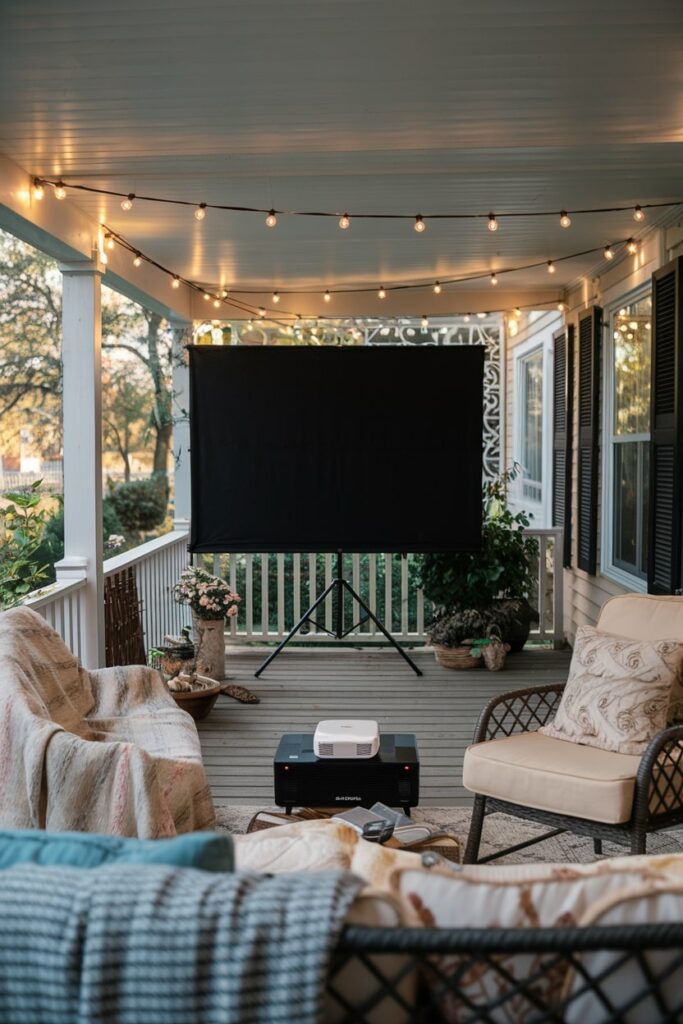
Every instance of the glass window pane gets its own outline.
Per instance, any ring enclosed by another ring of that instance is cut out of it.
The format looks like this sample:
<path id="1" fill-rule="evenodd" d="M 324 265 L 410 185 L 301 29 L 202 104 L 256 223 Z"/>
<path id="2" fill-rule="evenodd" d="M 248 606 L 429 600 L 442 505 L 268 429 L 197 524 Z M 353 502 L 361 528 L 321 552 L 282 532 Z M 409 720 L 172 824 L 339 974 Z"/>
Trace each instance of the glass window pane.
<path id="1" fill-rule="evenodd" d="M 614 510 L 613 551 L 614 563 L 620 567 L 635 573 L 640 571 L 637 563 L 639 498 L 638 463 L 638 443 L 619 443 L 614 445 Z"/>
<path id="2" fill-rule="evenodd" d="M 614 366 L 614 434 L 621 435 L 639 433 L 649 433 L 651 322 L 651 297 L 646 297 L 620 308 L 613 316 L 612 323 Z"/>
<path id="3" fill-rule="evenodd" d="M 540 501 L 542 497 L 542 430 L 543 404 L 542 400 L 543 384 L 543 350 L 539 349 L 522 360 L 522 412 L 523 418 L 521 436 L 521 461 L 524 471 L 523 493 L 533 500 Z"/>

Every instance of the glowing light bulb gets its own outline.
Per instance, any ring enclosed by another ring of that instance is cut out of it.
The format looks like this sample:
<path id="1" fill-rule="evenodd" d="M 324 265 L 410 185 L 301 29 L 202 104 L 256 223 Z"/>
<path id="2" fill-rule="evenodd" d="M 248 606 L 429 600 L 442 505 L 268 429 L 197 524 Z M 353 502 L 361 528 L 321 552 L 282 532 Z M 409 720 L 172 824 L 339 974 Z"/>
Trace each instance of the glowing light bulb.
<path id="1" fill-rule="evenodd" d="M 604 258 L 610 261 L 614 259 L 614 252 L 612 248 L 611 244 L 607 244 L 603 252 Z"/>
<path id="2" fill-rule="evenodd" d="M 105 235 L 105 240 L 106 248 L 111 251 L 115 248 L 115 243 L 113 237 L 110 232 Z"/>
<path id="3" fill-rule="evenodd" d="M 521 308 L 519 307 L 515 307 L 514 314 L 518 320 L 521 316 Z"/>
<path id="4" fill-rule="evenodd" d="M 258 312 L 259 317 L 263 319 L 265 316 L 265 310 L 263 307 L 259 307 Z"/>
<path id="5" fill-rule="evenodd" d="M 436 281 L 433 287 L 433 290 L 435 294 L 440 294 L 442 290 L 441 286 L 439 281 Z"/>
<path id="6" fill-rule="evenodd" d="M 137 254 L 136 254 L 133 260 L 133 266 L 137 268 L 137 267 L 141 266 L 142 262 L 142 259 L 139 253 Z"/>
<path id="7" fill-rule="evenodd" d="M 378 291 L 378 298 L 381 299 L 385 299 L 386 297 L 386 291 L 384 287 L 385 286 L 380 286 L 379 290 Z"/>
<path id="8" fill-rule="evenodd" d="M 350 218 L 348 214 L 344 213 L 339 220 L 339 227 L 342 229 L 347 229 L 350 224 Z"/>
<path id="9" fill-rule="evenodd" d="M 626 248 L 628 253 L 632 255 L 636 254 L 638 250 L 638 244 L 633 238 L 629 238 L 626 244 Z"/>
<path id="10" fill-rule="evenodd" d="M 177 289 L 180 287 L 180 281 L 179 276 L 175 275 L 172 280 L 171 285 L 172 288 Z"/>
<path id="11" fill-rule="evenodd" d="M 560 216 L 560 226 L 565 229 L 570 227 L 572 222 L 570 217 L 566 210 L 562 210 Z"/>
<path id="12" fill-rule="evenodd" d="M 44 197 L 44 188 L 42 183 L 39 178 L 34 178 L 32 186 L 32 194 L 34 199 L 38 201 L 42 200 Z"/>
<path id="13" fill-rule="evenodd" d="M 205 301 L 209 301 L 210 297 L 208 292 L 204 291 L 203 293 L 203 297 Z"/>
<path id="14" fill-rule="evenodd" d="M 634 221 L 641 223 L 645 220 L 645 214 L 640 205 L 636 205 L 634 209 L 633 217 Z"/>
<path id="15" fill-rule="evenodd" d="M 331 295 L 329 291 L 330 290 L 326 290 L 324 296 L 324 301 L 326 302 L 330 302 L 331 300 Z"/>
<path id="16" fill-rule="evenodd" d="M 67 195 L 66 189 L 64 186 L 62 181 L 60 180 L 55 188 L 54 193 L 56 199 L 60 200 L 64 200 Z"/>
<path id="17" fill-rule="evenodd" d="M 553 274 L 555 273 L 556 269 L 554 264 L 552 260 L 549 260 L 547 264 L 548 273 Z"/>
<path id="18" fill-rule="evenodd" d="M 424 232 L 426 228 L 426 224 L 421 214 L 418 214 L 415 219 L 414 228 L 416 232 L 420 233 Z"/>
<path id="19" fill-rule="evenodd" d="M 421 319 L 421 326 L 424 330 L 425 329 L 429 326 L 429 321 L 427 316 L 423 315 Z"/>
<path id="20" fill-rule="evenodd" d="M 487 226 L 489 231 L 494 232 L 498 230 L 499 225 L 494 213 L 491 212 L 488 216 L 488 224 Z"/>
<path id="21" fill-rule="evenodd" d="M 129 193 L 121 202 L 120 206 L 123 211 L 127 212 L 131 210 L 135 197 L 135 193 Z"/>
<path id="22" fill-rule="evenodd" d="M 280 303 L 279 302 L 280 298 L 279 294 L 276 290 L 272 295 L 272 300 L 274 304 Z"/>
<path id="23" fill-rule="evenodd" d="M 490 280 L 492 285 L 496 286 L 498 282 L 498 278 L 495 272 L 491 274 L 491 276 Z"/>
<path id="24" fill-rule="evenodd" d="M 564 302 L 558 302 L 557 307 L 558 311 L 563 312 L 565 311 L 566 307 Z"/>
<path id="25" fill-rule="evenodd" d="M 488 313 L 484 312 L 478 312 L 477 315 L 478 318 L 482 319 L 486 317 Z"/>
<path id="26" fill-rule="evenodd" d="M 194 216 L 196 220 L 201 221 L 205 218 L 206 214 L 206 206 L 207 204 L 203 202 L 198 205 L 194 212 Z"/>
<path id="27" fill-rule="evenodd" d="M 463 319 L 465 323 L 469 323 L 471 319 L 470 315 L 469 314 L 465 314 L 463 318 Z"/>
<path id="28" fill-rule="evenodd" d="M 274 209 L 271 209 L 265 219 L 265 224 L 270 228 L 274 228 L 277 223 L 277 217 L 275 213 Z"/>
<path id="29" fill-rule="evenodd" d="M 253 327 L 253 321 L 254 320 L 250 319 L 247 322 L 247 326 L 250 331 Z"/>
<path id="30" fill-rule="evenodd" d="M 219 298 L 215 298 L 213 302 L 213 306 L 216 308 L 219 308 L 221 303 Z"/>

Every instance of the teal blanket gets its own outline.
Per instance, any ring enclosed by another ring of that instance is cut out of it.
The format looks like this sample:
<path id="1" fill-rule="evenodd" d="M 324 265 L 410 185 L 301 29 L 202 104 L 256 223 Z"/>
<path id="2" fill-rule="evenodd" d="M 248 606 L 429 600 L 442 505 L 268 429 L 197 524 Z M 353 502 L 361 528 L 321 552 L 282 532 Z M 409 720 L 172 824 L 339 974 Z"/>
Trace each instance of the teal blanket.
<path id="1" fill-rule="evenodd" d="M 336 871 L 297 875 L 211 874 L 196 870 L 140 865 L 114 865 L 88 870 L 22 864 L 0 872 L 0 1021 L 4 1024 L 276 1024 L 311 1024 L 320 1020 L 328 965 L 350 904 L 363 883 L 352 875 Z"/>

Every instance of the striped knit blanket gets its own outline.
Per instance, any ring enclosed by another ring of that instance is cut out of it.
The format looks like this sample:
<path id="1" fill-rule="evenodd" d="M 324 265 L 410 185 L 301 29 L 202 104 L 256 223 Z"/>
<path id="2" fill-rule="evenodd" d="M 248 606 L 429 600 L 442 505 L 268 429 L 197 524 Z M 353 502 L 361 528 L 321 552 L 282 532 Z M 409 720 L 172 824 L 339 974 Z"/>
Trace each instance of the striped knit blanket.
<path id="1" fill-rule="evenodd" d="M 337 872 L 280 875 L 230 874 L 220 876 L 199 871 L 151 866 L 114 865 L 88 870 L 23 865 L 0 871 L 0 1021 L 4 1024 L 250 1024 L 311 1024 L 321 1019 L 325 984 L 330 958 L 347 912 L 363 883 L 353 875 Z"/>

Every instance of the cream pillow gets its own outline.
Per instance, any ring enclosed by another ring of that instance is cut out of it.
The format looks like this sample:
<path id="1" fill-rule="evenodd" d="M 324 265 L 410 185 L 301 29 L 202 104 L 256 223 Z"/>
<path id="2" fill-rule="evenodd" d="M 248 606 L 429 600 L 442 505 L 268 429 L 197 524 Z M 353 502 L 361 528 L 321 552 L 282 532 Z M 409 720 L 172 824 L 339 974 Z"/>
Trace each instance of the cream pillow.
<path id="1" fill-rule="evenodd" d="M 541 728 L 540 732 L 551 737 L 630 755 L 642 755 L 650 740 L 666 726 L 671 702 L 678 703 L 683 665 L 683 644 L 669 640 L 648 641 L 632 640 L 601 632 L 591 626 L 580 626 L 577 631 L 568 680 L 555 719 Z"/>

